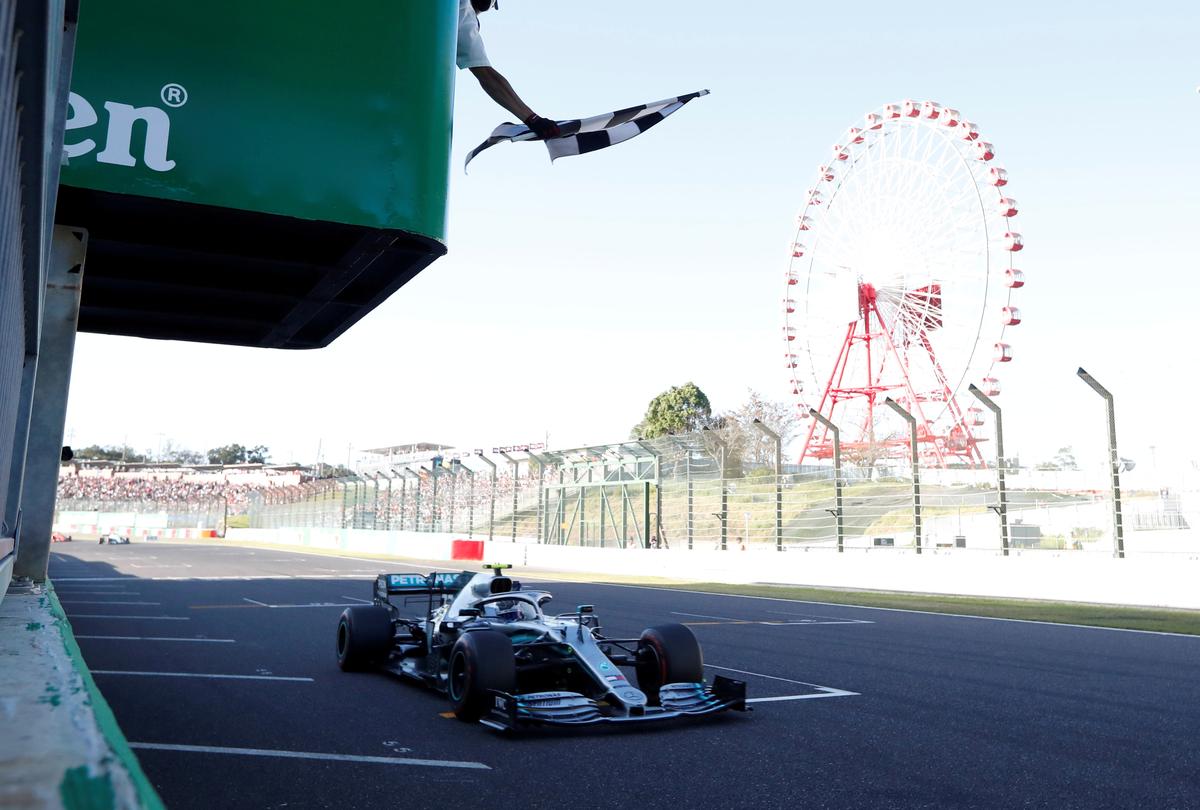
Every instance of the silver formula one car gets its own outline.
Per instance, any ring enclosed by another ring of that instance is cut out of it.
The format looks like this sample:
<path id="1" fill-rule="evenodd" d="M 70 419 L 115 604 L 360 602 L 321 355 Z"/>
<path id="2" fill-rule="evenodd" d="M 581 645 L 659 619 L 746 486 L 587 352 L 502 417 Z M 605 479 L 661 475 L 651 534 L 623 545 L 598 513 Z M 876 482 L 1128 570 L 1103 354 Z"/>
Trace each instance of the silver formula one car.
<path id="1" fill-rule="evenodd" d="M 582 605 L 570 613 L 547 615 L 543 610 L 552 597 L 547 591 L 522 589 L 521 584 L 501 572 L 510 566 L 492 565 L 486 573 L 383 574 L 376 578 L 373 604 L 346 608 L 338 622 L 336 651 L 339 666 L 346 671 L 380 668 L 445 692 L 458 719 L 504 730 L 537 725 L 574 726 L 603 723 L 629 723 L 709 715 L 728 710 L 747 711 L 745 683 L 718 675 L 711 685 L 705 683 L 701 648 L 691 630 L 679 623 L 649 627 L 636 639 L 607 638 L 592 605 Z M 413 618 L 404 617 L 393 599 L 422 603 L 423 615 Z M 622 672 L 622 667 L 634 670 L 636 685 Z"/>

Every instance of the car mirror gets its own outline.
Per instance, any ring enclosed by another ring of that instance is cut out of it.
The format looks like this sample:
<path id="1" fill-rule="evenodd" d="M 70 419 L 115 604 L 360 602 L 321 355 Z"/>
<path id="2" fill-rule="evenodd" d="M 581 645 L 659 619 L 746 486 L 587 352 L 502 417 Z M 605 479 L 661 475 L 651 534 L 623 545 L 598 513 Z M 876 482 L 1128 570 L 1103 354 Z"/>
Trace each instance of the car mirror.
<path id="1" fill-rule="evenodd" d="M 459 615 L 462 617 L 477 617 L 481 615 L 481 610 L 477 608 L 464 608 L 459 611 Z"/>

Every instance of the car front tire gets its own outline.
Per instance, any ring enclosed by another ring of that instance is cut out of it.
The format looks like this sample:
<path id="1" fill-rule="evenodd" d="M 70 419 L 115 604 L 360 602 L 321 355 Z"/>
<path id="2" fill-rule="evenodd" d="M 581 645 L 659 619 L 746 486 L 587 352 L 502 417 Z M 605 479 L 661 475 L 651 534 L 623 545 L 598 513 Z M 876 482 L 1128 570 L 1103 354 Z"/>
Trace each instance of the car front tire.
<path id="1" fill-rule="evenodd" d="M 652 704 L 658 704 L 660 687 L 672 683 L 696 683 L 704 681 L 703 658 L 700 646 L 693 632 L 683 624 L 673 623 L 646 628 L 639 639 L 636 669 L 638 686 Z"/>
<path id="2" fill-rule="evenodd" d="M 509 693 L 516 691 L 516 669 L 511 640 L 504 633 L 494 630 L 477 630 L 464 633 L 455 644 L 451 652 L 448 673 L 447 691 L 456 717 L 463 722 L 476 722 L 490 710 L 494 702 L 493 690 Z"/>

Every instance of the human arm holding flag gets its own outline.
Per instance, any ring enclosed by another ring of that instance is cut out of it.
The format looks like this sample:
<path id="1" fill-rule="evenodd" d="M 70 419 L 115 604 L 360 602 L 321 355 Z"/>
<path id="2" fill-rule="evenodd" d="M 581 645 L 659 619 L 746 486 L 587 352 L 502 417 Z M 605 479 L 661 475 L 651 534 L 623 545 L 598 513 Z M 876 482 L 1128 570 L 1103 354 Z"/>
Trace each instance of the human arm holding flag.
<path id="1" fill-rule="evenodd" d="M 515 115 L 527 126 L 541 138 L 551 138 L 560 136 L 559 128 L 554 121 L 537 115 L 518 95 L 504 76 L 489 65 L 469 68 L 485 92 L 499 105 Z"/>
<path id="2" fill-rule="evenodd" d="M 459 16 L 457 54 L 456 61 L 459 68 L 470 70 L 486 93 L 499 105 L 513 114 L 541 139 L 560 137 L 560 130 L 555 122 L 537 115 L 519 96 L 505 77 L 490 64 L 480 33 L 479 15 L 497 6 L 496 0 L 459 0 Z"/>

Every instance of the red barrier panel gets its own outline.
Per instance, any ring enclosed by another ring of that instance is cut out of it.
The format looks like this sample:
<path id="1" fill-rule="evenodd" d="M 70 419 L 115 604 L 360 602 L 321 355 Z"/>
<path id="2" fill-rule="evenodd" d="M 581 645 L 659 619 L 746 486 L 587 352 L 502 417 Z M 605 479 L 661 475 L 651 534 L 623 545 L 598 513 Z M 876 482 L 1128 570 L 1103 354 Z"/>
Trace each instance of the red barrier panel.
<path id="1" fill-rule="evenodd" d="M 454 539 L 451 544 L 451 558 L 454 560 L 466 560 L 481 561 L 483 557 L 484 544 L 482 540 L 470 540 Z"/>

